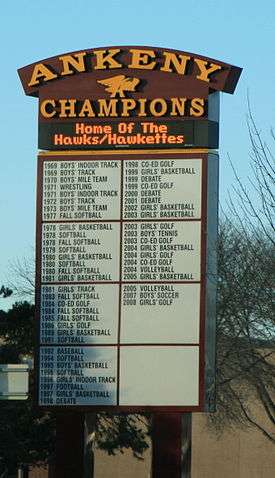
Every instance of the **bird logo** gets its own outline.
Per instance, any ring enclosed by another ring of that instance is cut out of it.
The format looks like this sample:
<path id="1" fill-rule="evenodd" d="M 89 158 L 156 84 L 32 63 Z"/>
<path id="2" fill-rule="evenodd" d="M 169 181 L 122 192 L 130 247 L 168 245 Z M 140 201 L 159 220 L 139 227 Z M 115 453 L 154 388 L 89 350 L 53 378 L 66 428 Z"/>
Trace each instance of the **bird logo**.
<path id="1" fill-rule="evenodd" d="M 111 93 L 111 98 L 115 98 L 117 94 L 121 98 L 125 98 L 125 92 L 134 92 L 137 86 L 140 82 L 140 79 L 127 77 L 124 75 L 116 75 L 116 76 L 102 80 L 97 80 L 97 83 L 103 85 L 108 93 Z"/>

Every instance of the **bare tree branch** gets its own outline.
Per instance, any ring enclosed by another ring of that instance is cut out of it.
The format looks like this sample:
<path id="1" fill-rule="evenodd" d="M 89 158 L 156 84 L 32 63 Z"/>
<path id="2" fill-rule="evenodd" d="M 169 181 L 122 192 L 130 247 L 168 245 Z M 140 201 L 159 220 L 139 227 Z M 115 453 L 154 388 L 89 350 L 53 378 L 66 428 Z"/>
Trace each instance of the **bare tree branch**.
<path id="1" fill-rule="evenodd" d="M 14 295 L 21 299 L 27 299 L 32 301 L 34 299 L 35 287 L 35 266 L 34 257 L 30 257 L 21 259 L 21 260 L 17 258 L 9 263 L 8 281 L 8 285 L 13 291 Z"/>

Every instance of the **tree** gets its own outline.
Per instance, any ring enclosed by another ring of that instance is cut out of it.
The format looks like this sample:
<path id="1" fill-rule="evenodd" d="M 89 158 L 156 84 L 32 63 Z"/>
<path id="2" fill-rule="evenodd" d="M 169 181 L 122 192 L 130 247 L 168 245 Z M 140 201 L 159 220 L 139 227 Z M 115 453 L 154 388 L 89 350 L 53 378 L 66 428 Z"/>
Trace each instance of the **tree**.
<path id="1" fill-rule="evenodd" d="M 242 181 L 232 163 L 231 164 L 235 177 L 235 184 L 233 188 L 233 193 L 229 197 L 229 209 L 231 217 L 234 217 L 240 229 L 246 234 L 249 232 L 257 236 L 260 232 L 274 247 L 275 243 L 275 192 L 274 188 L 275 174 L 275 159 L 271 146 L 264 141 L 255 121 L 248 100 L 248 111 L 247 124 L 251 146 L 250 159 L 251 173 L 246 182 Z M 275 134 L 271 128 L 271 140 L 274 148 L 275 138 Z"/>
<path id="2" fill-rule="evenodd" d="M 38 410 L 34 403 L 34 378 L 32 370 L 30 380 L 30 395 L 27 401 L 0 401 L 0 472 L 8 467 L 9 473 L 15 473 L 21 464 L 34 464 L 45 463 L 54 458 L 55 428 L 55 413 L 46 413 Z M 114 415 L 107 413 L 95 415 L 95 424 L 96 440 L 94 444 L 94 436 L 90 437 L 93 445 L 97 446 L 110 454 L 118 452 L 123 452 L 123 448 L 131 448 L 136 458 L 142 458 L 143 451 L 148 447 L 145 423 L 146 419 L 138 415 Z M 0 349 L 0 363 L 20 363 L 23 357 L 34 357 L 35 337 L 34 306 L 26 302 L 15 303 L 11 309 L 7 311 L 0 310 L 0 338 L 2 342 Z"/>
<path id="3" fill-rule="evenodd" d="M 248 120 L 248 128 L 251 145 L 251 175 L 245 184 L 234 169 L 235 177 L 235 185 L 229 200 L 229 209 L 220 227 L 219 241 L 218 294 L 217 352 L 217 413 L 210 416 L 210 421 L 217 430 L 227 425 L 254 426 L 275 444 L 275 422 L 275 337 L 274 296 L 274 216 L 275 198 L 274 191 L 275 165 L 271 147 L 264 142 L 249 107 Z M 253 414 L 253 403 L 256 399 L 265 413 L 265 420 L 261 423 Z M 275 140 L 274 132 L 271 132 L 271 140 Z"/>
<path id="4" fill-rule="evenodd" d="M 272 299 L 272 274 L 274 277 L 274 268 L 272 260 L 273 248 L 268 239 L 259 232 L 257 236 L 239 229 L 229 221 L 220 226 L 219 247 L 218 319 L 217 329 L 217 413 L 210 415 L 210 419 L 215 428 L 221 430 L 225 426 L 238 425 L 243 426 L 252 425 L 259 429 L 264 435 L 275 443 L 274 425 L 275 421 L 274 395 L 275 391 L 275 364 L 274 319 Z M 265 426 L 253 416 L 253 403 L 257 397 L 270 423 L 269 427 Z"/>
<path id="5" fill-rule="evenodd" d="M 7 468 L 9 472 L 9 476 L 16 473 L 16 471 L 21 464 L 34 464 L 40 462 L 47 461 L 53 452 L 54 434 L 54 417 L 50 414 L 41 412 L 34 407 L 33 396 L 34 379 L 32 370 L 30 373 L 30 396 L 28 400 L 24 401 L 0 401 L 0 468 L 1 472 Z M 34 306 L 26 302 L 14 304 L 12 308 L 6 312 L 0 309 L 0 337 L 2 342 L 0 349 L 0 363 L 20 363 L 23 356 L 33 356 L 34 346 Z"/>
<path id="6" fill-rule="evenodd" d="M 34 300 L 35 286 L 35 268 L 34 251 L 32 251 L 32 256 L 27 258 L 25 256 L 21 261 L 17 258 L 11 261 L 9 265 L 9 287 L 13 292 L 13 294 L 21 300 L 27 300 L 32 302 Z"/>

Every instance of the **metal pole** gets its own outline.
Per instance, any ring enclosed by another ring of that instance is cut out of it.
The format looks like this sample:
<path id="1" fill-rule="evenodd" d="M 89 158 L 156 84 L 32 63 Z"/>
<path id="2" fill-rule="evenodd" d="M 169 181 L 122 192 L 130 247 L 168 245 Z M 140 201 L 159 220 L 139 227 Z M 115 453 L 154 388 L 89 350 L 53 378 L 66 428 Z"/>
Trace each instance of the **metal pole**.
<path id="1" fill-rule="evenodd" d="M 84 444 L 84 413 L 71 412 L 59 412 L 56 417 L 56 453 L 53 478 L 75 478 L 77 477 L 82 478 L 84 473 L 83 466 Z"/>

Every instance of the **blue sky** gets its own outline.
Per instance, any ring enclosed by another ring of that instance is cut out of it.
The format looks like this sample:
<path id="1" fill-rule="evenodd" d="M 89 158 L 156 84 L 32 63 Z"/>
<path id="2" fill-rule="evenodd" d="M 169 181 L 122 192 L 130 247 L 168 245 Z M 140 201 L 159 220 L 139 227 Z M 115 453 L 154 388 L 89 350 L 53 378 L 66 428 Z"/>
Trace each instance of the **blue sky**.
<path id="1" fill-rule="evenodd" d="M 99 2 L 84 0 L 63 0 L 43 2 L 39 0 L 9 1 L 1 4 L 1 117 L 1 166 L 0 189 L 1 242 L 0 255 L 0 285 L 7 282 L 9 262 L 30 255 L 34 242 L 35 220 L 35 196 L 38 104 L 37 99 L 25 96 L 17 74 L 17 69 L 35 61 L 71 51 L 109 45 L 138 45 L 157 46 L 187 51 L 211 57 L 244 68 L 235 95 L 222 94 L 221 101 L 220 146 L 220 199 L 223 204 L 234 180 L 227 158 L 228 153 L 244 182 L 249 172 L 249 140 L 246 126 L 247 98 L 248 91 L 253 112 L 264 137 L 268 140 L 270 128 L 274 126 L 275 102 L 275 2 L 267 0 L 263 3 L 253 0 L 234 1 L 210 0 L 185 1 L 141 0 L 137 2 L 123 0 Z M 0 307 L 5 307 L 1 299 Z"/>

